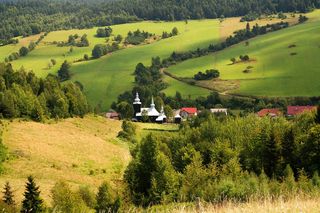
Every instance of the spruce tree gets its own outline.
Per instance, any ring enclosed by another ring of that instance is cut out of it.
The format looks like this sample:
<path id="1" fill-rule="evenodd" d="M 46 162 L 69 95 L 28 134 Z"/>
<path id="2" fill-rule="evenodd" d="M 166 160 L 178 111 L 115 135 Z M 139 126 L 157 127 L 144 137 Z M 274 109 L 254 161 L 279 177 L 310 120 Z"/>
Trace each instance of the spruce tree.
<path id="1" fill-rule="evenodd" d="M 3 193 L 3 199 L 2 199 L 4 203 L 6 203 L 8 205 L 15 205 L 15 203 L 13 193 L 10 185 L 9 182 L 6 182 Z"/>
<path id="2" fill-rule="evenodd" d="M 315 118 L 315 122 L 318 124 L 320 124 L 320 106 L 318 106 L 317 109 L 316 117 Z"/>
<path id="3" fill-rule="evenodd" d="M 58 74 L 60 81 L 65 81 L 70 79 L 71 78 L 70 69 L 70 64 L 65 60 L 63 64 L 62 64 L 60 69 L 58 70 Z"/>
<path id="4" fill-rule="evenodd" d="M 26 189 L 24 195 L 24 199 L 22 203 L 22 207 L 21 212 L 26 213 L 33 213 L 44 212 L 43 200 L 40 197 L 40 193 L 39 188 L 36 184 L 33 177 L 31 176 L 29 176 L 26 185 Z"/>
<path id="5" fill-rule="evenodd" d="M 97 213 L 102 212 L 114 212 L 112 211 L 113 207 L 113 197 L 111 193 L 109 188 L 109 184 L 107 182 L 103 182 L 99 188 L 98 192 L 96 196 L 96 200 L 97 202 L 96 209 L 95 207 Z"/>

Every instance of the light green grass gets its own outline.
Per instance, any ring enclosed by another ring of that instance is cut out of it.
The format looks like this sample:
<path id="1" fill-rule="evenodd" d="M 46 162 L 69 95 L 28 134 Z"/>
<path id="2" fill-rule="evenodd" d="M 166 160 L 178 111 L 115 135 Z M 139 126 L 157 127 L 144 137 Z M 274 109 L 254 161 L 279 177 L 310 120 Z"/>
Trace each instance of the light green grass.
<path id="1" fill-rule="evenodd" d="M 320 63 L 319 59 L 320 49 L 320 22 L 319 20 L 320 14 L 319 10 L 307 15 L 311 18 L 309 22 L 276 32 L 261 36 L 251 40 L 249 46 L 245 46 L 243 42 L 218 53 L 186 61 L 168 69 L 169 72 L 180 77 L 191 77 L 199 71 L 215 68 L 219 70 L 221 74 L 221 79 L 228 80 L 240 80 L 240 88 L 233 92 L 247 95 L 270 96 L 320 96 L 320 85 L 318 81 L 320 77 Z M 256 61 L 248 63 L 241 63 L 234 65 L 230 65 L 230 58 L 247 54 Z M 242 73 L 249 66 L 253 66 L 252 72 L 248 74 Z M 293 44 L 297 45 L 296 49 L 287 47 Z M 291 56 L 290 53 L 297 53 L 297 56 Z"/>
<path id="2" fill-rule="evenodd" d="M 108 109 L 112 102 L 116 100 L 119 94 L 125 91 L 130 90 L 133 86 L 134 77 L 132 74 L 136 65 L 140 62 L 149 65 L 152 57 L 159 56 L 162 58 L 168 57 L 174 51 L 183 51 L 190 50 L 207 46 L 213 42 L 217 42 L 219 38 L 219 24 L 218 20 L 201 20 L 199 21 L 189 21 L 187 25 L 185 22 L 145 22 L 125 24 L 112 26 L 114 35 L 120 34 L 125 38 L 129 30 L 132 31 L 138 29 L 161 35 L 163 31 L 171 32 L 172 28 L 177 27 L 179 31 L 179 35 L 174 37 L 151 43 L 151 44 L 126 48 L 96 60 L 86 62 L 76 63 L 72 64 L 73 81 L 78 80 L 84 85 L 87 96 L 91 104 L 94 106 L 100 102 L 104 109 Z M 95 44 L 106 43 L 105 38 L 95 38 L 96 28 L 91 29 L 59 31 L 49 33 L 38 46 L 34 51 L 16 61 L 12 62 L 15 70 L 23 66 L 26 70 L 33 70 L 38 76 L 45 77 L 49 73 L 56 73 L 63 61 L 67 60 L 70 62 L 83 58 L 84 54 L 91 56 L 91 52 Z M 81 48 L 74 47 L 74 51 L 69 53 L 70 47 L 59 47 L 50 43 L 54 41 L 67 41 L 69 35 L 78 33 L 80 36 L 86 33 L 90 42 L 90 46 Z M 49 70 L 48 65 L 50 59 L 54 59 L 58 62 L 54 67 Z M 198 89 L 191 94 L 197 93 Z"/>
<path id="3" fill-rule="evenodd" d="M 74 65 L 72 69 L 74 74 L 74 79 L 83 83 L 86 89 L 85 90 L 90 102 L 94 105 L 101 102 L 104 108 L 108 108 L 112 102 L 116 100 L 117 96 L 121 93 L 132 88 L 134 79 L 133 72 L 137 63 L 141 62 L 149 66 L 152 57 L 159 56 L 162 58 L 167 57 L 174 51 L 182 51 L 194 49 L 198 47 L 203 47 L 215 41 L 219 38 L 218 31 L 218 26 L 219 24 L 217 20 L 204 20 L 202 21 L 190 21 L 187 25 L 183 22 L 162 22 L 158 23 L 148 22 L 132 24 L 120 25 L 112 28 L 117 32 L 125 32 L 139 28 L 159 35 L 163 31 L 169 31 L 175 26 L 179 29 L 180 33 L 178 36 L 152 43 L 153 44 L 139 46 L 118 51 L 101 59 Z"/>
<path id="4" fill-rule="evenodd" d="M 179 81 L 175 79 L 168 76 L 164 76 L 164 80 L 169 86 L 164 90 L 163 91 L 166 95 L 171 96 L 175 96 L 176 92 L 180 92 L 180 94 L 184 97 L 182 98 L 190 99 L 194 99 L 201 96 L 204 97 L 208 96 L 209 95 L 211 91 L 210 90 L 199 87 L 193 86 Z"/>

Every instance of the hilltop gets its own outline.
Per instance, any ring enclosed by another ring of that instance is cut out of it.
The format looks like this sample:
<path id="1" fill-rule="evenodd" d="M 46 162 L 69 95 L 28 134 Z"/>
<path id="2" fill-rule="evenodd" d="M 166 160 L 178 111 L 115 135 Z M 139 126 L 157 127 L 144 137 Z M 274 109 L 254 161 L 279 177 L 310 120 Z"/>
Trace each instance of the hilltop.
<path id="1" fill-rule="evenodd" d="M 204 87 L 224 93 L 245 95 L 250 96 L 289 97 L 306 96 L 319 96 L 319 85 L 317 81 L 319 74 L 319 70 L 318 56 L 320 52 L 319 39 L 319 29 L 320 11 L 318 10 L 306 15 L 309 17 L 309 21 L 303 24 L 296 25 L 280 31 L 257 37 L 246 42 L 241 43 L 219 52 L 205 56 L 186 61 L 171 67 L 167 71 L 178 77 L 187 78 L 192 78 L 199 71 L 204 71 L 208 69 L 218 69 L 220 72 L 220 80 L 200 81 L 196 83 L 199 87 Z M 232 64 L 230 58 L 237 58 L 241 55 L 248 55 L 252 60 L 249 62 Z M 249 69 L 249 73 L 244 71 Z"/>

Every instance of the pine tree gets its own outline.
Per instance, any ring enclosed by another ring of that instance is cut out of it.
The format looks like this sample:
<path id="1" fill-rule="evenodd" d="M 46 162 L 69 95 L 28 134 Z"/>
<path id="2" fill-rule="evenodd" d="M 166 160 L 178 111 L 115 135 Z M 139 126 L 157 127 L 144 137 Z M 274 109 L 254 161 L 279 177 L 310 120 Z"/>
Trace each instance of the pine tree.
<path id="1" fill-rule="evenodd" d="M 7 204 L 8 205 L 15 205 L 15 203 L 13 193 L 10 185 L 9 182 L 6 182 L 4 189 L 3 196 L 3 202 Z"/>
<path id="2" fill-rule="evenodd" d="M 43 200 L 40 197 L 40 193 L 39 188 L 36 184 L 33 177 L 31 176 L 29 176 L 26 185 L 26 189 L 24 195 L 24 199 L 22 203 L 22 207 L 21 212 L 26 213 L 33 213 L 44 212 Z"/>
<path id="3" fill-rule="evenodd" d="M 70 69 L 70 65 L 67 61 L 63 61 L 65 62 L 61 65 L 61 67 L 58 71 L 58 75 L 60 80 L 63 81 L 69 80 L 71 78 Z"/>
<path id="4" fill-rule="evenodd" d="M 316 115 L 315 122 L 318 124 L 320 124 L 320 106 L 318 106 Z"/>
<path id="5" fill-rule="evenodd" d="M 113 204 L 113 198 L 109 188 L 110 188 L 107 182 L 103 182 L 101 186 L 100 186 L 96 197 L 97 205 L 95 209 L 96 209 L 96 212 L 112 212 Z"/>

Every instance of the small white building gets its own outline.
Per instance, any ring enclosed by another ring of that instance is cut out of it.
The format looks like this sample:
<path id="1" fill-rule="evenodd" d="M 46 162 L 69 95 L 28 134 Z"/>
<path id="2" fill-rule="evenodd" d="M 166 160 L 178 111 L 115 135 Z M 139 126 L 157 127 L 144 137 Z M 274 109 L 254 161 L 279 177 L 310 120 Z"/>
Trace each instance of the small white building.
<path id="1" fill-rule="evenodd" d="M 228 115 L 228 109 L 224 108 L 212 108 L 214 109 L 210 109 L 211 113 L 216 114 L 223 114 Z"/>

